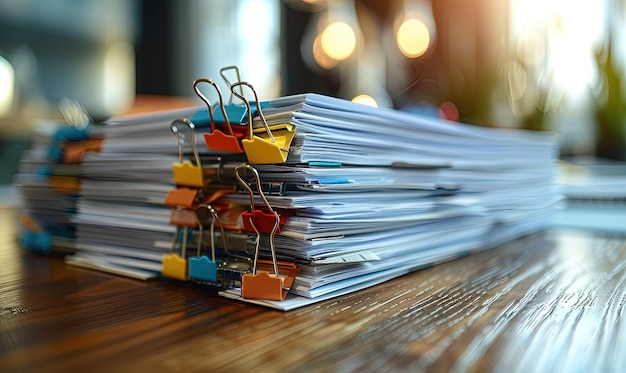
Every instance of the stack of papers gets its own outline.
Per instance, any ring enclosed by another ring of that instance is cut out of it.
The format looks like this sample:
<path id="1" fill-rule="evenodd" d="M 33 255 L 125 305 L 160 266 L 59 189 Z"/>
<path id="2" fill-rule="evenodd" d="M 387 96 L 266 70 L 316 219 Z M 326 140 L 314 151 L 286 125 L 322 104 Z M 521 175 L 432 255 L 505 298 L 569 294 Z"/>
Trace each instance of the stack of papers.
<path id="1" fill-rule="evenodd" d="M 85 155 L 80 173 L 81 187 L 76 214 L 70 218 L 76 226 L 75 253 L 67 262 L 145 279 L 161 275 L 164 255 L 175 251 L 189 259 L 204 236 L 203 254 L 209 255 L 207 233 L 194 228 L 181 249 L 179 229 L 171 223 L 172 209 L 164 205 L 169 193 L 177 187 L 172 168 L 182 157 L 194 164 L 200 159 L 206 174 L 219 175 L 209 183 L 234 186 L 211 202 L 226 230 L 212 234 L 211 241 L 235 248 L 240 255 L 253 257 L 258 236 L 246 228 L 242 212 L 250 211 L 252 205 L 273 208 L 283 219 L 276 235 L 261 233 L 258 241 L 261 259 L 271 260 L 274 247 L 277 260 L 294 263 L 300 268 L 284 300 L 256 299 L 242 296 L 241 285 L 233 282 L 221 287 L 220 295 L 286 310 L 368 287 L 418 269 L 484 249 L 547 227 L 560 199 L 555 183 L 557 144 L 552 135 L 505 129 L 484 128 L 386 109 L 375 108 L 313 93 L 263 101 L 256 110 L 241 104 L 240 109 L 251 113 L 248 120 L 232 121 L 233 133 L 244 133 L 246 128 L 254 128 L 243 137 L 245 153 L 230 152 L 206 146 L 202 135 L 228 129 L 197 118 L 208 118 L 206 107 L 110 121 L 98 129 L 105 140 L 100 151 Z M 196 146 L 196 154 L 182 147 L 170 130 L 170 124 L 179 118 L 189 118 L 195 125 L 195 138 L 184 138 Z M 261 192 L 246 178 L 254 192 L 251 196 L 232 176 L 237 165 L 248 164 L 258 173 Z M 257 137 L 284 146 L 284 159 L 265 161 L 269 155 L 248 147 Z"/>
<path id="2" fill-rule="evenodd" d="M 626 166 L 623 162 L 605 159 L 584 157 L 578 157 L 565 160 L 559 164 L 560 183 L 561 192 L 567 200 L 564 208 L 558 210 L 554 222 L 557 227 L 577 228 L 621 235 L 626 234 L 626 225 L 622 219 L 626 210 Z"/>
<path id="3" fill-rule="evenodd" d="M 81 169 L 76 154 L 80 152 L 75 145 L 81 143 L 80 148 L 87 147 L 96 148 L 100 143 L 86 140 L 88 129 L 68 126 L 66 122 L 42 121 L 34 133 L 32 147 L 23 153 L 19 166 L 19 172 L 14 179 L 14 187 L 19 193 L 19 202 L 21 206 L 20 226 L 21 230 L 21 243 L 23 247 L 46 254 L 55 254 L 70 253 L 74 251 L 75 226 L 71 220 L 72 215 L 76 213 L 76 205 L 79 198 L 79 181 Z M 64 152 L 62 148 L 66 143 L 68 151 Z"/>
<path id="4" fill-rule="evenodd" d="M 24 152 L 20 161 L 19 171 L 14 180 L 14 185 L 19 194 L 22 213 L 20 219 L 22 247 L 47 254 L 60 254 L 73 253 L 75 249 L 76 227 L 72 219 L 77 211 L 81 196 L 80 192 L 83 173 L 81 163 L 86 153 L 100 151 L 102 144 L 102 136 L 99 126 L 93 124 L 80 104 L 76 100 L 62 99 L 59 108 L 64 120 L 41 120 L 35 128 L 32 147 Z"/>
<path id="5" fill-rule="evenodd" d="M 165 198 L 173 186 L 172 163 L 177 161 L 177 145 L 169 129 L 169 125 L 173 118 L 192 116 L 198 108 L 188 108 L 110 120 L 98 128 L 97 135 L 105 138 L 100 151 L 86 153 L 82 163 L 80 199 L 77 203 L 77 213 L 71 217 L 76 227 L 75 254 L 65 258 L 68 263 L 101 270 L 144 280 L 159 277 L 162 255 L 169 251 L 175 228 L 169 224 L 169 208 L 164 205 Z"/>

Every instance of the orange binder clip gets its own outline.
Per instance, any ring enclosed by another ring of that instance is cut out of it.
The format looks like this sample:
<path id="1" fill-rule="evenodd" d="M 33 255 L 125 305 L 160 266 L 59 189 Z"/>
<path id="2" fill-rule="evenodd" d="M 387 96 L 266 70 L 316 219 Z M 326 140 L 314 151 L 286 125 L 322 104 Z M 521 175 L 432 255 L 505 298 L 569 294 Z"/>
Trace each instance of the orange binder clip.
<path id="1" fill-rule="evenodd" d="M 288 291 L 292 286 L 296 276 L 300 271 L 300 267 L 296 264 L 292 262 L 276 261 L 277 267 L 283 281 L 283 290 Z M 257 271 L 268 272 L 272 270 L 274 265 L 274 262 L 270 260 L 260 259 L 257 262 Z"/>
<path id="2" fill-rule="evenodd" d="M 288 124 L 282 124 L 274 126 L 275 134 L 269 127 L 261 109 L 257 94 L 251 84 L 247 82 L 236 82 L 231 85 L 231 92 L 236 96 L 243 101 L 246 106 L 248 115 L 249 138 L 241 141 L 245 152 L 249 162 L 255 164 L 263 164 L 282 163 L 286 161 L 291 143 L 295 135 L 295 126 Z M 265 133 L 263 133 L 263 129 L 253 130 L 253 123 L 252 114 L 249 101 L 242 95 L 235 92 L 235 88 L 242 85 L 246 85 L 251 89 L 254 95 L 258 114 L 263 125 Z"/>
<path id="3" fill-rule="evenodd" d="M 196 93 L 207 106 L 208 108 L 208 113 L 210 117 L 211 133 L 205 133 L 203 134 L 207 147 L 211 150 L 229 152 L 242 153 L 243 151 L 240 143 L 233 130 L 225 109 L 221 92 L 218 85 L 213 80 L 204 78 L 200 78 L 193 81 L 193 86 Z M 220 109 L 224 118 L 225 124 L 229 134 L 226 134 L 216 128 L 214 117 L 212 111 L 211 104 L 197 86 L 202 82 L 210 83 L 215 89 L 218 95 L 220 107 Z"/>
<path id="4" fill-rule="evenodd" d="M 260 179 L 256 170 L 250 165 L 244 164 L 235 168 L 235 176 L 241 185 L 248 191 L 250 198 L 250 203 L 252 212 L 257 211 L 254 204 L 254 197 L 253 192 L 249 185 L 242 178 L 239 171 L 248 170 L 252 171 L 255 177 L 257 190 L 261 198 L 269 211 L 262 219 L 266 220 L 271 217 L 273 224 L 269 232 L 270 249 L 272 257 L 272 266 L 273 274 L 266 270 L 259 270 L 258 265 L 259 261 L 260 237 L 261 232 L 255 223 L 254 214 L 242 215 L 242 218 L 248 220 L 248 226 L 252 227 L 256 234 L 254 255 L 252 273 L 242 275 L 241 295 L 245 298 L 250 299 L 283 300 L 285 298 L 293 279 L 289 282 L 289 286 L 286 286 L 285 280 L 287 276 L 281 273 L 278 268 L 274 244 L 274 237 L 278 230 L 280 223 L 280 216 L 272 208 L 261 189 Z"/>
<path id="5" fill-rule="evenodd" d="M 63 159 L 64 164 L 76 164 L 81 163 L 86 152 L 100 152 L 104 138 L 89 138 L 85 140 L 80 142 L 69 142 L 64 145 Z"/>
<path id="6" fill-rule="evenodd" d="M 176 189 L 171 190 L 165 198 L 164 205 L 174 207 L 179 206 L 187 208 L 191 208 L 195 204 L 196 198 L 198 195 L 198 190 L 186 187 L 181 187 Z"/>
<path id="7" fill-rule="evenodd" d="M 177 139 L 179 152 L 179 163 L 173 163 L 173 170 L 175 182 L 178 185 L 191 186 L 202 188 L 204 185 L 204 177 L 199 155 L 195 145 L 195 125 L 186 118 L 176 119 L 171 122 L 170 128 L 176 139 Z M 191 129 L 191 133 L 189 141 L 192 149 L 196 164 L 194 165 L 187 161 L 183 161 L 183 150 L 184 140 L 179 131 L 177 126 L 178 122 L 184 124 Z"/>
<path id="8" fill-rule="evenodd" d="M 283 300 L 287 294 L 287 290 L 283 289 L 284 281 L 284 277 L 280 276 L 277 265 L 274 244 L 274 236 L 279 223 L 279 218 L 278 214 L 274 213 L 275 221 L 274 229 L 270 232 L 270 247 L 272 256 L 273 268 L 273 275 L 265 271 L 257 271 L 258 258 L 260 243 L 260 233 L 251 220 L 250 223 L 256 232 L 255 249 L 252 272 L 248 274 L 244 274 L 242 278 L 241 292 L 242 298 L 252 299 Z"/>
<path id="9" fill-rule="evenodd" d="M 198 224 L 194 214 L 194 210 L 188 208 L 184 208 L 180 206 L 170 209 L 170 224 L 180 227 L 195 228 L 199 225 Z"/>
<path id="10" fill-rule="evenodd" d="M 294 282 L 296 275 L 300 272 L 300 268 L 297 264 L 289 262 L 281 262 L 276 260 L 274 244 L 275 229 L 270 235 L 270 247 L 272 254 L 272 261 L 258 259 L 260 233 L 256 230 L 257 236 L 255 248 L 255 254 L 253 264 L 252 273 L 243 274 L 241 284 L 241 294 L 243 298 L 250 299 L 279 300 L 284 300 Z M 277 227 L 279 218 L 275 215 Z"/>
<path id="11" fill-rule="evenodd" d="M 72 176 L 63 176 L 53 175 L 48 178 L 48 182 L 57 192 L 64 193 L 70 193 L 72 194 L 78 192 L 80 189 L 80 182 L 78 177 Z"/>

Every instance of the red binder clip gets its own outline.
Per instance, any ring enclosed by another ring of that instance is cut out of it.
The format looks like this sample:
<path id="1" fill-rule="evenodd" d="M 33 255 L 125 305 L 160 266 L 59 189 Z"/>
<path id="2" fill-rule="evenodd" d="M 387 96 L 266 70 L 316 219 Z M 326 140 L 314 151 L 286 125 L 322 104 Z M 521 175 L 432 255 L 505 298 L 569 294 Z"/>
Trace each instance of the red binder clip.
<path id="1" fill-rule="evenodd" d="M 275 229 L 277 233 L 280 233 L 280 215 L 279 218 L 278 226 L 275 228 L 275 220 L 278 215 L 272 208 L 262 191 L 262 188 L 259 176 L 257 170 L 253 167 L 247 164 L 243 164 L 235 168 L 235 176 L 237 180 L 248 192 L 250 199 L 250 211 L 245 211 L 241 214 L 244 230 L 252 232 L 257 230 L 261 233 L 270 233 Z M 246 181 L 244 181 L 239 172 L 243 170 L 251 171 L 254 176 L 254 180 L 256 184 L 257 191 L 265 206 L 265 210 L 257 209 L 254 200 L 254 193 Z"/>
<path id="2" fill-rule="evenodd" d="M 221 92 L 217 84 L 212 79 L 200 78 L 193 81 L 193 86 L 196 93 L 207 106 L 210 119 L 211 129 L 211 133 L 205 133 L 204 138 L 207 146 L 210 150 L 230 152 L 241 153 L 243 152 L 239 140 L 234 133 L 230 122 L 225 110 Z M 216 128 L 216 127 L 211 105 L 209 101 L 200 90 L 197 85 L 202 82 L 210 83 L 215 89 L 219 98 L 220 109 L 224 118 L 226 127 L 229 133 L 228 135 Z"/>

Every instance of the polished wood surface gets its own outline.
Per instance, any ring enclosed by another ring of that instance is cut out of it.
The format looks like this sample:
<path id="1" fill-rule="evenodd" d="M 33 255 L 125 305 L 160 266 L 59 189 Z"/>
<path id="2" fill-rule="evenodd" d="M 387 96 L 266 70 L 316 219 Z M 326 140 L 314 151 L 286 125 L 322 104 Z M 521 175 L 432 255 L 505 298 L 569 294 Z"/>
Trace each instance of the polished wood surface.
<path id="1" fill-rule="evenodd" d="M 583 232 L 556 230 L 530 236 L 493 249 L 419 271 L 360 292 L 285 313 L 218 297 L 214 291 L 193 285 L 162 281 L 142 282 L 66 266 L 60 258 L 50 258 L 18 249 L 15 240 L 15 220 L 11 209 L 0 209 L 0 371 L 219 371 L 238 372 L 247 370 L 281 372 L 482 371 L 567 371 L 624 371 L 626 367 L 626 240 L 616 237 L 596 236 Z"/>

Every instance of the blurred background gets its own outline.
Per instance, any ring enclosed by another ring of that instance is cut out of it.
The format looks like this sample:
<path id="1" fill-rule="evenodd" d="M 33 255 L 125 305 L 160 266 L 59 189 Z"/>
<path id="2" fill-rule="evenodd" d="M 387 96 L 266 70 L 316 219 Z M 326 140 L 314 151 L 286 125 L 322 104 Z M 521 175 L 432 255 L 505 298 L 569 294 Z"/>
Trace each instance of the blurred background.
<path id="1" fill-rule="evenodd" d="M 597 155 L 623 161 L 625 157 L 626 93 L 626 0 L 457 0 L 453 1 L 419 0 L 106 0 L 3 0 L 0 4 L 0 183 L 10 183 L 22 149 L 28 147 L 33 126 L 39 118 L 58 116 L 57 105 L 63 96 L 78 99 L 96 121 L 129 111 L 139 95 L 172 96 L 195 98 L 191 82 L 200 76 L 219 80 L 220 67 L 238 65 L 242 80 L 252 82 L 261 99 L 305 92 L 316 92 L 379 106 L 444 117 L 478 125 L 555 131 L 559 134 L 562 155 Z"/>

